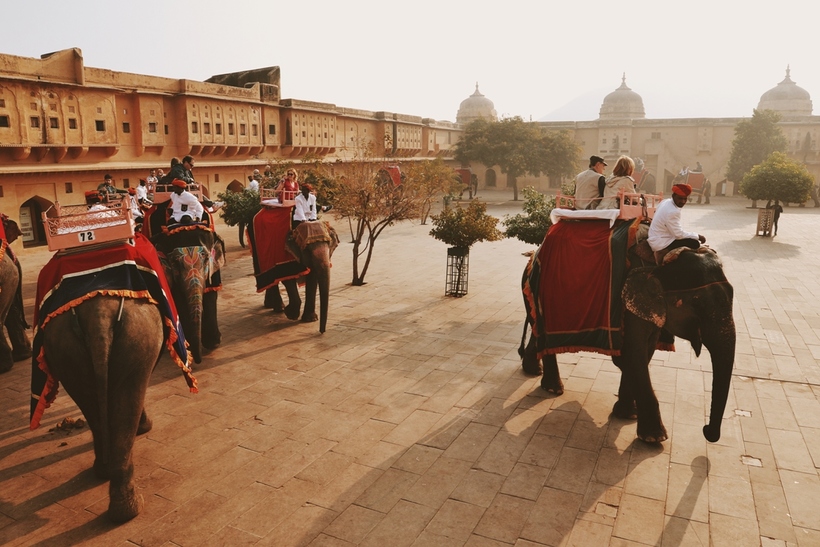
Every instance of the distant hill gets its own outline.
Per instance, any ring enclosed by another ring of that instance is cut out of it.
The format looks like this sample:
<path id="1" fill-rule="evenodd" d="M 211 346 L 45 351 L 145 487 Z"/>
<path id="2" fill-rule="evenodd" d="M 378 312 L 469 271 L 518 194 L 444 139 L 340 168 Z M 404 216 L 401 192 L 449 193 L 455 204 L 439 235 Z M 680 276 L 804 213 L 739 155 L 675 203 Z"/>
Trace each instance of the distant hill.
<path id="1" fill-rule="evenodd" d="M 604 89 L 600 89 L 590 91 L 576 98 L 562 106 L 550 112 L 539 119 L 539 121 L 589 121 L 597 119 L 600 111 L 602 101 L 608 92 Z"/>

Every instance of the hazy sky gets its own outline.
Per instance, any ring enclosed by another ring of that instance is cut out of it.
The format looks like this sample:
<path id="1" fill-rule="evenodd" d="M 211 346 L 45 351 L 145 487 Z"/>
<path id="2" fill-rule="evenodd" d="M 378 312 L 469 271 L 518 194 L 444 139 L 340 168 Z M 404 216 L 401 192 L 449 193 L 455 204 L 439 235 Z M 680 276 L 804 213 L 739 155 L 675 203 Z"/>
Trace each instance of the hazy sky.
<path id="1" fill-rule="evenodd" d="M 370 0 L 309 0 L 303 1 L 219 0 L 4 0 L 0 52 L 30 58 L 61 49 L 80 47 L 86 66 L 143 74 L 202 80 L 216 74 L 277 65 L 281 68 L 282 97 L 331 103 L 344 107 L 395 112 L 454 122 L 460 102 L 473 93 L 477 81 L 483 94 L 493 101 L 499 115 L 520 115 L 526 119 L 595 120 L 604 96 L 618 87 L 625 72 L 628 85 L 642 96 L 648 118 L 750 116 L 763 93 L 780 82 L 790 64 L 792 80 L 810 93 L 820 114 L 820 72 L 817 33 L 820 3 L 810 0 L 782 0 L 761 4 L 721 0 L 693 0 L 676 3 L 638 0 L 573 2 L 566 0 L 508 0 L 496 3 L 455 0 L 416 0 L 402 3 Z"/>

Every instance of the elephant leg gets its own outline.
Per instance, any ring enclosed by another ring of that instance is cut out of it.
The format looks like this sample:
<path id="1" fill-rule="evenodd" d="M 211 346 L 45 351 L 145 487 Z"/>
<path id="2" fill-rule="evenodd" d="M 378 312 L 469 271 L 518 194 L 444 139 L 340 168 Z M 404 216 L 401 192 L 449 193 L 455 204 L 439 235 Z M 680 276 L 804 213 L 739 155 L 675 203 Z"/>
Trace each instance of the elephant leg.
<path id="1" fill-rule="evenodd" d="M 634 392 L 631 383 L 627 377 L 627 375 L 622 372 L 620 379 L 618 394 L 618 399 L 612 408 L 612 413 L 615 417 L 626 420 L 634 420 L 638 418 Z M 613 363 L 623 372 L 623 365 L 621 357 L 613 357 Z"/>
<path id="2" fill-rule="evenodd" d="M 239 223 L 238 227 L 239 231 L 238 235 L 239 243 L 242 248 L 245 248 L 244 236 L 245 234 L 246 227 L 245 223 Z"/>
<path id="3" fill-rule="evenodd" d="M 139 423 L 136 434 L 141 435 L 151 431 L 153 424 L 152 420 L 148 417 L 146 412 L 144 408 L 143 409 L 140 418 Z"/>
<path id="4" fill-rule="evenodd" d="M 283 281 L 283 284 L 287 291 L 289 302 L 288 304 L 284 309 L 285 314 L 288 319 L 295 320 L 299 318 L 302 302 L 299 293 L 297 281 L 294 279 Z"/>
<path id="5" fill-rule="evenodd" d="M 221 333 L 218 326 L 217 304 L 218 300 L 218 291 L 209 291 L 204 293 L 203 297 L 202 338 L 202 344 L 205 349 L 212 350 L 218 347 L 221 343 Z"/>
<path id="6" fill-rule="evenodd" d="M 521 351 L 522 355 L 522 367 L 525 373 L 531 375 L 542 375 L 543 371 L 540 360 L 537 357 L 536 341 L 534 337 L 530 336 L 529 340 L 525 348 Z"/>
<path id="7" fill-rule="evenodd" d="M 305 301 L 301 321 L 304 322 L 314 322 L 319 319 L 316 313 L 316 295 L 318 286 L 315 274 L 312 272 L 306 277 L 305 294 Z"/>
<path id="8" fill-rule="evenodd" d="M 651 383 L 648 366 L 659 336 L 659 329 L 650 323 L 640 319 L 627 311 L 624 315 L 624 340 L 620 364 L 623 376 L 623 381 L 631 387 L 637 410 L 637 437 L 648 443 L 662 442 L 669 438 L 661 418 L 659 404 Z M 622 407 L 628 404 L 628 400 L 624 399 Z"/>
<path id="9" fill-rule="evenodd" d="M 543 375 L 541 381 L 541 388 L 549 393 L 553 393 L 557 396 L 563 395 L 564 387 L 560 375 L 557 363 L 557 357 L 553 354 L 549 355 L 545 355 L 542 359 L 543 365 Z"/>
<path id="10" fill-rule="evenodd" d="M 19 285 L 5 321 L 5 325 L 11 342 L 12 352 L 12 358 L 16 362 L 28 359 L 32 356 L 31 344 L 29 340 L 26 332 L 29 327 L 26 322 L 21 289 Z M 18 274 L 20 269 L 18 264 Z"/>
<path id="11" fill-rule="evenodd" d="M 264 307 L 272 310 L 277 313 L 282 313 L 284 310 L 284 303 L 279 289 L 279 285 L 277 284 L 265 291 Z"/>

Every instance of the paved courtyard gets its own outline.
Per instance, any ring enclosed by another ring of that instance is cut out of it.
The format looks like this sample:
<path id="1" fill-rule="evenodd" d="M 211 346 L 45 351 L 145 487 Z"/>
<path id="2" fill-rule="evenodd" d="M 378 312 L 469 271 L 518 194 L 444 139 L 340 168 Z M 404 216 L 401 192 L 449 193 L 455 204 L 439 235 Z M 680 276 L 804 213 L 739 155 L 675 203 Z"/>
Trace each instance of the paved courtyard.
<path id="1" fill-rule="evenodd" d="M 155 427 L 135 443 L 136 482 L 146 501 L 143 514 L 121 526 L 105 520 L 109 488 L 90 473 L 93 457 L 89 430 L 48 431 L 64 418 L 81 415 L 64 390 L 46 413 L 40 430 L 28 431 L 30 363 L 22 362 L 0 377 L 0 545 L 237 545 L 534 547 L 539 546 L 820 546 L 820 208 L 786 208 L 777 238 L 755 237 L 756 212 L 741 198 L 714 198 L 711 205 L 688 205 L 683 212 L 685 226 L 703 233 L 718 251 L 734 289 L 738 341 L 734 375 L 720 442 L 708 445 L 701 433 L 711 396 L 711 365 L 706 351 L 697 359 L 686 341 L 677 340 L 677 353 L 656 352 L 650 370 L 670 439 L 657 446 L 637 441 L 635 422 L 609 418 L 620 374 L 608 358 L 587 352 L 558 358 L 567 391 L 559 398 L 544 394 L 537 379 L 522 374 L 517 351 L 524 320 L 518 281 L 530 246 L 513 239 L 475 245 L 470 254 L 469 295 L 458 299 L 444 297 L 446 246 L 427 235 L 431 227 L 407 222 L 387 229 L 378 240 L 365 287 L 351 287 L 352 253 L 346 221 L 336 223 L 343 241 L 334 257 L 328 331 L 319 336 L 317 324 L 295 323 L 262 307 L 262 296 L 255 293 L 249 252 L 240 248 L 234 227 L 220 230 L 228 245 L 228 262 L 219 301 L 223 344 L 195 368 L 201 393 L 192 394 L 166 354 L 155 371 L 145 404 Z M 37 272 L 51 255 L 42 249 L 20 251 L 30 318 Z M 508 191 L 483 192 L 490 213 L 500 217 L 521 210 Z"/>

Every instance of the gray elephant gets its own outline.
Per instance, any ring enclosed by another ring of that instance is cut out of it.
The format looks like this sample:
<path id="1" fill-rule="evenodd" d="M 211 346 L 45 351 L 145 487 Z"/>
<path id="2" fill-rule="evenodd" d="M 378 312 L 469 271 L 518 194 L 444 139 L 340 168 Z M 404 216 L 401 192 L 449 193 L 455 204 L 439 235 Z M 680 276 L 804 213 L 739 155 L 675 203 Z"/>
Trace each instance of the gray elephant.
<path id="1" fill-rule="evenodd" d="M 265 306 L 278 311 L 284 311 L 287 317 L 294 320 L 299 318 L 302 303 L 298 288 L 298 281 L 303 278 L 305 282 L 305 303 L 301 316 L 302 322 L 313 322 L 319 320 L 319 333 L 325 333 L 329 307 L 329 297 L 331 258 L 339 243 L 339 238 L 335 230 L 327 223 L 320 221 L 310 221 L 299 224 L 286 239 L 285 244 L 286 252 L 290 255 L 289 261 L 275 260 L 267 260 L 276 265 L 269 270 L 263 271 L 264 258 L 254 255 L 254 266 L 257 273 L 257 284 L 261 290 L 265 290 Z M 252 227 L 249 231 L 252 248 L 257 252 L 263 252 L 262 246 L 257 245 L 257 231 Z M 285 286 L 289 305 L 285 306 L 279 291 L 279 281 Z M 319 293 L 319 315 L 316 314 L 316 298 L 317 288 Z M 263 210 L 260 215 L 275 216 L 277 212 L 269 213 Z M 257 228 L 265 224 L 255 222 Z M 276 247 L 272 252 L 281 252 Z"/>
<path id="2" fill-rule="evenodd" d="M 613 362 L 622 372 L 618 396 L 612 412 L 616 417 L 638 420 L 637 436 L 647 442 L 662 442 L 668 438 L 660 413 L 658 401 L 651 384 L 648 364 L 657 348 L 670 349 L 675 336 L 688 340 L 698 357 L 704 344 L 710 353 L 713 371 L 711 408 L 709 422 L 702 430 L 709 443 L 719 441 L 722 418 L 728 396 L 734 360 L 736 336 L 732 307 L 733 289 L 724 274 L 720 260 L 713 251 L 703 248 L 697 251 L 681 250 L 668 258 L 663 265 L 636 267 L 626 271 L 618 301 L 622 303 L 622 320 L 620 332 L 620 350 L 611 353 Z M 551 343 L 543 325 L 545 319 L 532 309 L 538 302 L 538 283 L 532 278 L 532 260 L 522 280 L 527 319 L 520 349 L 524 371 L 531 374 L 542 374 L 541 387 L 559 396 L 563 391 L 555 354 L 561 351 L 550 347 Z M 629 251 L 630 264 L 642 264 L 641 256 L 650 257 L 636 246 Z M 528 326 L 532 326 L 533 335 L 526 347 L 524 343 Z M 541 288 L 547 291 L 562 291 L 560 285 Z"/>
<path id="3" fill-rule="evenodd" d="M 151 425 L 144 408 L 144 400 L 150 377 L 165 342 L 174 362 L 181 368 L 192 393 L 198 391 L 189 366 L 192 359 L 185 346 L 185 338 L 171 302 L 166 297 L 168 289 L 157 254 L 148 241 L 137 234 L 134 245 L 125 245 L 53 258 L 40 272 L 35 309 L 34 357 L 32 363 L 31 429 L 37 428 L 45 410 L 57 395 L 58 388 L 61 383 L 85 416 L 93 435 L 95 459 L 93 469 L 98 477 L 110 480 L 108 517 L 115 522 L 123 522 L 133 518 L 140 512 L 144 501 L 134 488 L 132 452 L 135 436 L 150 430 Z"/>
<path id="4" fill-rule="evenodd" d="M 221 333 L 218 326 L 217 304 L 218 292 L 221 288 L 221 269 L 225 262 L 224 242 L 210 226 L 210 219 L 203 223 L 167 228 L 156 220 L 164 219 L 168 201 L 157 206 L 144 223 L 144 231 L 148 233 L 160 256 L 179 316 L 195 362 L 201 363 L 204 350 L 212 350 L 221 344 Z"/>
<path id="5" fill-rule="evenodd" d="M 19 262 L 14 256 L 8 245 L 17 239 L 21 233 L 16 222 L 10 219 L 6 215 L 0 214 L 0 219 L 2 223 L 2 232 L 5 236 L 4 240 L 0 242 L 0 324 L 5 324 L 12 347 L 0 331 L 0 374 L 9 371 L 14 363 L 31 357 L 31 345 L 26 332 L 29 327 L 25 319 L 22 295 L 22 270 Z"/>
<path id="6" fill-rule="evenodd" d="M 108 517 L 115 522 L 124 522 L 135 517 L 142 509 L 144 498 L 134 490 L 132 451 L 135 437 L 152 429 L 144 409 L 144 399 L 151 374 L 159 358 L 163 342 L 163 324 L 157 306 L 145 300 L 98 296 L 73 308 L 71 313 L 63 313 L 53 318 L 44 330 L 43 347 L 50 371 L 60 382 L 85 416 L 93 435 L 95 458 L 93 469 L 98 478 L 110 480 Z"/>

